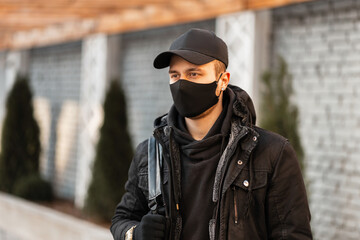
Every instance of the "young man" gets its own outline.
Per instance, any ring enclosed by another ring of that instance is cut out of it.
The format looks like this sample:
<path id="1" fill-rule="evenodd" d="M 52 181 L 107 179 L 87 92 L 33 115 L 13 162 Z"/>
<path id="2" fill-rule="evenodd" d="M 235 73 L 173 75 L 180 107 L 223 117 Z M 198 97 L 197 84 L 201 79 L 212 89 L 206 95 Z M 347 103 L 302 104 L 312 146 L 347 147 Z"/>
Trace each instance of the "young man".
<path id="1" fill-rule="evenodd" d="M 169 67 L 170 88 L 174 103 L 168 114 L 155 120 L 154 136 L 163 149 L 163 164 L 161 169 L 162 201 L 158 201 L 160 208 L 156 211 L 150 211 L 148 184 L 148 140 L 138 146 L 130 170 L 125 194 L 117 207 L 112 222 L 111 231 L 115 240 L 124 239 L 146 240 L 161 239 L 201 240 L 268 239 L 312 239 L 310 224 L 310 215 L 304 183 L 295 153 L 288 141 L 280 136 L 255 126 L 256 117 L 252 101 L 245 91 L 237 87 L 229 85 L 230 73 L 225 70 L 228 64 L 228 54 L 226 44 L 212 32 L 200 29 L 191 29 L 176 39 L 172 44 L 169 50 L 158 55 L 154 61 L 154 67 L 159 69 Z"/>

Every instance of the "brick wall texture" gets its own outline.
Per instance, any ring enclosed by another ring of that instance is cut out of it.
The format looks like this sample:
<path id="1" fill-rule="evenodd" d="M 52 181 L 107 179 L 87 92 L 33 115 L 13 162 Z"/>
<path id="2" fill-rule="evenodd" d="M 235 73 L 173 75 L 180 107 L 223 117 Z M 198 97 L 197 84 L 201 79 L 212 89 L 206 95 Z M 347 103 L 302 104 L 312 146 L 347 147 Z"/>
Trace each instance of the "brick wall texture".
<path id="1" fill-rule="evenodd" d="M 168 68 L 160 70 L 154 69 L 152 64 L 154 59 L 160 52 L 168 50 L 173 40 L 178 36 L 190 28 L 194 27 L 207 29 L 215 31 L 215 20 L 207 20 L 209 21 L 194 22 L 192 23 L 138 32 L 125 34 L 122 37 L 122 58 L 121 69 L 122 71 L 121 78 L 127 99 L 127 105 L 129 120 L 129 125 L 134 147 L 135 146 L 152 135 L 153 127 L 153 123 L 156 117 L 160 116 L 167 113 L 172 104 L 172 100 L 169 87 Z"/>
<path id="2" fill-rule="evenodd" d="M 46 177 L 53 182 L 57 195 L 64 198 L 73 199 L 75 190 L 77 151 L 77 140 L 78 120 L 77 109 L 80 92 L 81 50 L 81 42 L 74 42 L 65 44 L 41 48 L 35 48 L 30 51 L 30 58 L 29 75 L 34 96 L 34 99 L 42 99 L 42 103 L 39 107 L 44 106 L 45 101 L 48 108 L 36 109 L 39 113 L 39 122 L 46 121 L 50 121 L 44 124 L 48 126 L 48 133 L 45 140 L 48 148 L 44 149 L 46 158 L 42 169 Z M 40 130 L 45 130 L 44 127 Z"/>
<path id="3" fill-rule="evenodd" d="M 305 153 L 306 175 L 310 203 L 312 214 L 312 225 L 315 239 L 360 239 L 360 112 L 360 0 L 320 0 L 308 3 L 289 6 L 273 10 L 273 21 L 272 58 L 274 63 L 278 55 L 284 57 L 289 66 L 289 70 L 293 77 L 293 84 L 296 95 L 294 99 L 299 108 L 300 114 L 300 132 Z"/>

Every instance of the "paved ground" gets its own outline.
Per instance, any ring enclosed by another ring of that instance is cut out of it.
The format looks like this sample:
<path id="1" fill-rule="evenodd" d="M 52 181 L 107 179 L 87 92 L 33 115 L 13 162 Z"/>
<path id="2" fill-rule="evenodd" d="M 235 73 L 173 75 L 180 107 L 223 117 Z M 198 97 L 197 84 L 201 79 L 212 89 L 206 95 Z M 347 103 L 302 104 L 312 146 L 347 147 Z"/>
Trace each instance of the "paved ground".
<path id="1" fill-rule="evenodd" d="M 0 192 L 0 240 L 62 240 L 66 239 L 106 240 L 112 239 L 109 229 L 74 217 L 34 203 Z"/>
<path id="2" fill-rule="evenodd" d="M 0 240 L 23 240 L 19 238 L 9 234 L 10 233 L 6 233 L 5 230 L 4 230 L 0 228 Z"/>

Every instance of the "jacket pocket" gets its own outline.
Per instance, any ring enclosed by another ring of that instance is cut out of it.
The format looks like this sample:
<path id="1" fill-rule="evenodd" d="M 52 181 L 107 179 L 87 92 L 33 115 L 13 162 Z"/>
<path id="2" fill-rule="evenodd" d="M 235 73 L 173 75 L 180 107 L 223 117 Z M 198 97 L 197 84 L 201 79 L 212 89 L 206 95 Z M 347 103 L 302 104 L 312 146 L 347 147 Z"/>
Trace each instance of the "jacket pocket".
<path id="1" fill-rule="evenodd" d="M 255 171 L 250 175 L 248 168 L 243 170 L 234 181 L 231 186 L 228 199 L 230 207 L 229 208 L 229 221 L 228 219 L 229 226 L 228 239 L 253 239 L 257 239 L 256 234 L 251 234 L 254 225 L 253 221 L 257 221 L 256 218 L 263 215 L 264 211 L 266 191 L 268 183 L 268 173 L 265 171 Z"/>
<path id="2" fill-rule="evenodd" d="M 234 219 L 234 223 L 237 225 L 239 218 L 244 218 L 247 213 L 248 215 L 250 208 L 254 205 L 250 206 L 250 205 L 255 203 L 259 205 L 265 205 L 266 188 L 268 183 L 268 173 L 265 171 L 255 171 L 250 175 L 249 170 L 244 169 L 234 181 L 231 187 L 232 191 Z"/>
<path id="3" fill-rule="evenodd" d="M 250 200 L 255 200 L 260 203 L 264 203 L 265 198 L 266 194 L 266 188 L 268 184 L 268 173 L 265 171 L 255 171 L 250 175 L 248 170 L 244 169 L 234 181 L 231 187 L 233 192 L 234 212 L 235 210 L 239 211 L 244 208 L 247 208 Z"/>

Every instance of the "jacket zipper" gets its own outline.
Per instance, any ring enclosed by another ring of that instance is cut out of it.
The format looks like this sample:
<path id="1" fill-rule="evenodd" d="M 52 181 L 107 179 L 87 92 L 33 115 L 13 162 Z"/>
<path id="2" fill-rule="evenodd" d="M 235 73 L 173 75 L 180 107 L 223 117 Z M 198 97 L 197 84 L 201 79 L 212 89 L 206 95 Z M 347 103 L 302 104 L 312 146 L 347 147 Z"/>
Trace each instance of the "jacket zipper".
<path id="1" fill-rule="evenodd" d="M 238 214 L 237 205 L 236 190 L 234 185 L 232 188 L 233 192 L 234 212 L 234 219 L 235 217 L 234 221 L 236 225 L 238 222 Z"/>

